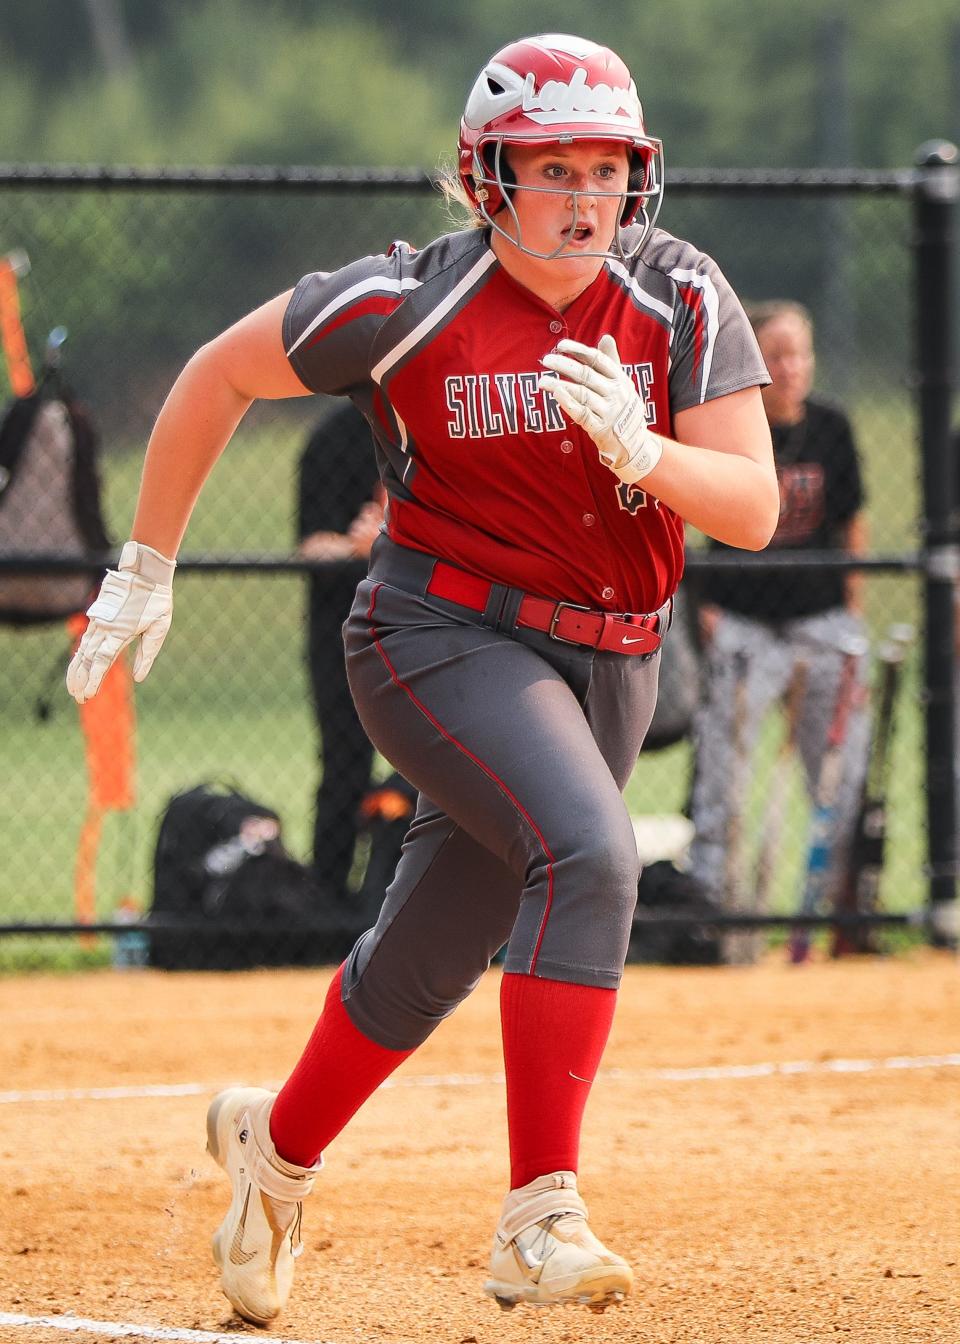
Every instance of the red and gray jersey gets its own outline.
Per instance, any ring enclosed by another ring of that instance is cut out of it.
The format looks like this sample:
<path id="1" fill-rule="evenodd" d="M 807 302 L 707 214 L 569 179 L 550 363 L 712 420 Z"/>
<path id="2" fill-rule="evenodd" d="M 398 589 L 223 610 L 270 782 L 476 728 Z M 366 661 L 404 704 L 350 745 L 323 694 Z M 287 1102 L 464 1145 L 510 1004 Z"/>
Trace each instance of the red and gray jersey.
<path id="1" fill-rule="evenodd" d="M 371 423 L 389 500 L 388 529 L 392 539 L 493 581 L 540 595 L 613 611 L 654 611 L 674 592 L 683 570 L 684 529 L 680 517 L 638 486 L 625 486 L 603 465 L 588 434 L 566 421 L 552 395 L 538 387 L 542 358 L 565 336 L 595 347 L 605 332 L 614 335 L 623 362 L 645 400 L 650 428 L 671 436 L 676 412 L 769 379 L 746 316 L 715 262 L 688 244 L 658 230 L 633 262 L 607 259 L 598 277 L 562 314 L 511 279 L 491 250 L 486 231 L 470 230 L 442 237 L 418 253 L 396 244 L 386 256 L 367 257 L 333 273 L 313 273 L 299 281 L 286 311 L 283 334 L 290 362 L 304 384 L 313 391 L 351 397 Z"/>

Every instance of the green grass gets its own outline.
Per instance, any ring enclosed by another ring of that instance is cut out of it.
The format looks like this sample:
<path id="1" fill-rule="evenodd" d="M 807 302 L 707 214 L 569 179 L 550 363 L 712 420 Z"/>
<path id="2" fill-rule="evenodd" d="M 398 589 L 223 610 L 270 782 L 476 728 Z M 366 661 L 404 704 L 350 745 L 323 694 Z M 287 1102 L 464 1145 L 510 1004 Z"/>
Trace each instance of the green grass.
<path id="1" fill-rule="evenodd" d="M 297 576 L 197 576 L 184 573 L 177 581 L 175 623 L 153 674 L 137 691 L 138 802 L 131 813 L 106 819 L 97 876 L 98 913 L 104 919 L 127 893 L 148 905 L 156 827 L 169 795 L 208 778 L 228 778 L 281 813 L 290 850 L 306 858 L 318 761 L 302 651 L 303 583 Z M 17 632 L 0 625 L 0 765 L 4 782 L 0 824 L 0 851 L 5 856 L 0 891 L 0 920 L 70 920 L 73 908 L 73 867 L 86 796 L 86 773 L 77 711 L 58 679 L 66 660 L 66 638 L 60 626 Z M 292 545 L 296 457 L 317 405 L 304 404 L 294 414 L 263 408 L 245 425 L 215 470 L 191 523 L 184 551 L 281 553 Z M 894 911 L 916 907 L 924 901 L 924 832 L 922 727 L 914 656 L 901 700 L 894 746 L 890 851 L 883 891 L 884 903 Z M 886 404 L 867 402 L 855 415 L 870 493 L 874 548 L 883 551 L 915 547 L 916 482 L 913 467 L 890 453 L 890 443 L 912 432 L 908 405 L 888 397 Z M 626 794 L 633 812 L 680 811 L 688 789 L 690 750 L 685 745 L 642 757 Z M 57 967 L 103 962 L 103 946 L 91 953 L 58 939 L 0 939 L 0 970 L 40 964 Z M 894 619 L 919 622 L 917 579 L 881 576 L 868 579 L 868 618 L 875 637 Z M 126 536 L 140 473 L 142 449 L 108 456 L 104 470 L 107 508 L 114 536 Z M 796 903 L 804 847 L 806 805 L 796 779 L 776 889 L 776 908 L 789 911 Z M 751 787 L 748 833 L 755 837 L 780 724 L 775 714 L 763 733 Z M 39 724 L 32 709 L 51 669 L 58 672 L 54 714 Z"/>

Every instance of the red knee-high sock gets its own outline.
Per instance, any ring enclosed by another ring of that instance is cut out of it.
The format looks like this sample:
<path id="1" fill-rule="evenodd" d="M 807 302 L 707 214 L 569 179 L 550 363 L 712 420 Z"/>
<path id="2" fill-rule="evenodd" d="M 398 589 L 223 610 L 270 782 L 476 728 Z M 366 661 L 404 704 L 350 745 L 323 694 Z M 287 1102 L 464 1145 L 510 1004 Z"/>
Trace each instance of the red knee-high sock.
<path id="1" fill-rule="evenodd" d="M 349 1017 L 341 1000 L 342 966 L 332 980 L 325 999 L 323 1010 L 301 1057 L 275 1101 L 271 1114 L 270 1133 L 279 1155 L 288 1162 L 311 1167 L 362 1104 L 413 1051 L 399 1051 L 380 1046 L 360 1032 Z"/>
<path id="2" fill-rule="evenodd" d="M 504 974 L 501 983 L 501 1018 L 506 1079 L 512 1189 L 517 1188 L 546 1173 L 561 1170 L 577 1171 L 582 1114 L 610 1031 L 616 1002 L 617 991 L 515 974 Z"/>

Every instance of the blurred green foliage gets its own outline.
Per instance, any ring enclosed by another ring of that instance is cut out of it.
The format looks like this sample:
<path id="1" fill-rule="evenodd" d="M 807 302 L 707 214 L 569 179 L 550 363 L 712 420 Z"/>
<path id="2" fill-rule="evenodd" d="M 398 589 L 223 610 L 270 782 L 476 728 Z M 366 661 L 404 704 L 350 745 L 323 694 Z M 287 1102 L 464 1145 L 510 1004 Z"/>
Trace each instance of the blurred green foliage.
<path id="1" fill-rule="evenodd" d="M 651 127 L 666 142 L 668 163 L 686 166 L 771 165 L 812 166 L 828 160 L 840 137 L 848 143 L 854 164 L 879 167 L 907 164 L 920 141 L 958 133 L 957 67 L 960 20 L 955 0 L 926 0 L 918 7 L 891 0 L 809 0 L 800 7 L 791 0 L 650 0 L 646 5 L 610 0 L 588 13 L 570 0 L 527 0 L 520 18 L 513 0 L 487 0 L 483 6 L 451 6 L 444 0 L 354 0 L 348 7 L 300 0 L 178 0 L 161 5 L 132 0 L 46 0 L 41 6 L 7 5 L 0 10 L 0 81 L 4 90 L 5 158 L 15 161 L 153 164 L 249 162 L 433 166 L 452 143 L 469 82 L 488 54 L 523 32 L 574 31 L 614 46 L 633 68 Z M 837 40 L 839 23 L 846 38 L 850 125 L 839 128 L 825 78 L 825 44 Z"/>

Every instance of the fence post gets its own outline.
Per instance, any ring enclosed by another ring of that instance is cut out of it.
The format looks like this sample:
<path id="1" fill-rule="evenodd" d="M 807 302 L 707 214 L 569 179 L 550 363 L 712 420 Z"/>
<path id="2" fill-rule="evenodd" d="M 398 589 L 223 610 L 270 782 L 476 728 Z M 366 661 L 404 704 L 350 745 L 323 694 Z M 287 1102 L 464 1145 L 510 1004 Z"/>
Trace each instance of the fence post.
<path id="1" fill-rule="evenodd" d="M 924 562 L 924 689 L 928 850 L 928 890 L 931 942 L 942 947 L 956 943 L 957 818 L 954 756 L 956 739 L 954 623 L 954 591 L 960 570 L 956 523 L 957 471 L 951 438 L 953 355 L 952 276 L 955 214 L 960 187 L 958 148 L 948 141 L 928 141 L 915 153 L 918 172 L 915 202 L 916 326 L 916 374 L 922 460 L 923 513 L 921 543 Z"/>

